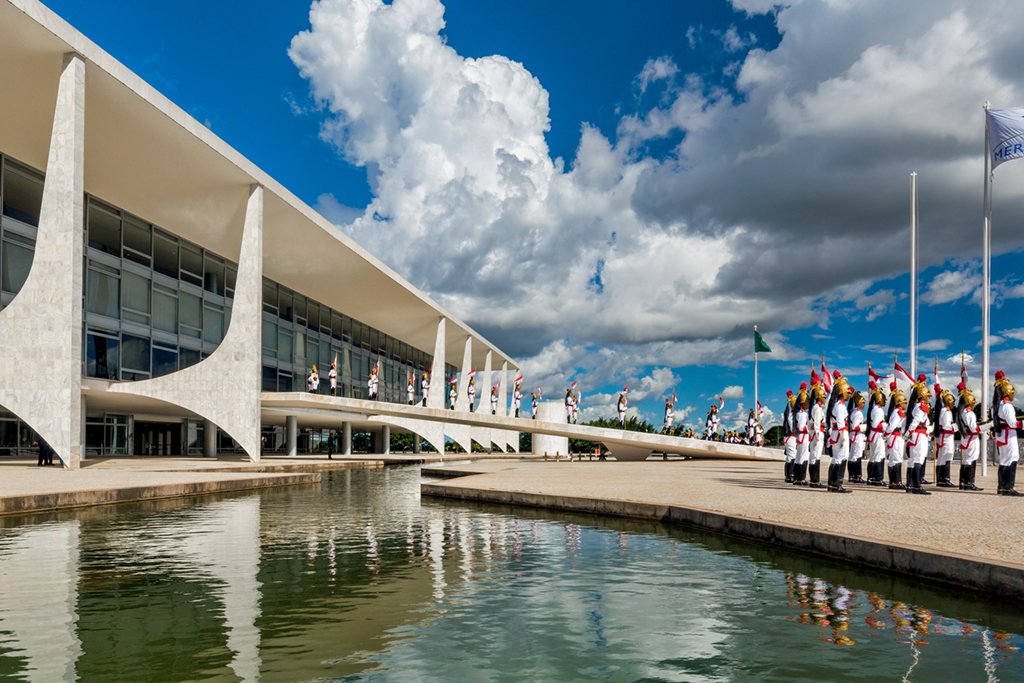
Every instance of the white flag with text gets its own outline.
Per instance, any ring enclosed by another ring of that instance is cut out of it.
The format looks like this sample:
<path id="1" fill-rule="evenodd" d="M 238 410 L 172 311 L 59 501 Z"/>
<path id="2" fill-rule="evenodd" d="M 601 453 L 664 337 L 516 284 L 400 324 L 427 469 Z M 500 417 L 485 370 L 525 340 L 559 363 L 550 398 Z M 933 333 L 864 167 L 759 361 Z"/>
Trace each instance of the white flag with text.
<path id="1" fill-rule="evenodd" d="M 1006 109 L 987 109 L 988 146 L 992 171 L 1003 162 L 1024 158 L 1024 108 L 1010 108 Z"/>

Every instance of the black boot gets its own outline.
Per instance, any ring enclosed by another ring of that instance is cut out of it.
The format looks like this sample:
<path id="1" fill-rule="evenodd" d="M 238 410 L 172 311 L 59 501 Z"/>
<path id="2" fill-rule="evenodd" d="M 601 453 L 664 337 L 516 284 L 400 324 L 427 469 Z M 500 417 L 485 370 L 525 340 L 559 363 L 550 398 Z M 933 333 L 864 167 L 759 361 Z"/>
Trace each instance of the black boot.
<path id="1" fill-rule="evenodd" d="M 984 489 L 976 486 L 975 478 L 976 474 L 977 465 L 977 461 L 968 466 L 969 470 L 968 474 L 969 476 L 969 480 L 967 490 L 976 491 L 983 491 Z"/>
<path id="2" fill-rule="evenodd" d="M 967 485 L 969 482 L 969 466 L 961 464 L 959 469 L 959 473 L 958 480 L 959 484 L 958 486 L 959 490 L 968 490 Z"/>
<path id="3" fill-rule="evenodd" d="M 786 461 L 784 467 L 784 474 L 786 483 L 793 483 L 793 463 L 789 461 Z"/>
<path id="4" fill-rule="evenodd" d="M 927 458 L 924 463 L 917 465 L 918 471 L 916 475 L 916 479 L 919 487 L 932 484 L 932 482 L 926 480 Z"/>
<path id="5" fill-rule="evenodd" d="M 1015 478 L 1017 466 L 1017 461 L 1007 467 L 1006 477 L 1003 494 L 1005 496 L 1022 496 L 1023 494 L 1015 490 Z"/>
<path id="6" fill-rule="evenodd" d="M 834 464 L 830 464 L 828 469 L 827 480 L 827 490 L 832 491 L 834 485 L 836 465 Z"/>
<path id="7" fill-rule="evenodd" d="M 1003 495 L 1005 483 L 1005 473 L 1006 467 L 1002 465 L 998 466 L 997 485 L 997 495 Z"/>
<path id="8" fill-rule="evenodd" d="M 888 478 L 888 482 L 889 480 L 888 488 L 892 490 L 896 489 L 901 488 L 898 483 L 898 468 L 891 465 L 887 466 Z"/>
<path id="9" fill-rule="evenodd" d="M 875 486 L 885 486 L 886 467 L 885 460 L 875 463 Z"/>
<path id="10" fill-rule="evenodd" d="M 811 464 L 809 469 L 810 473 L 810 488 L 825 488 L 820 482 L 820 461 Z"/>
<path id="11" fill-rule="evenodd" d="M 904 487 L 905 492 L 911 493 L 917 485 L 916 482 L 916 470 L 914 465 L 908 463 L 906 473 L 906 483 Z"/>
<path id="12" fill-rule="evenodd" d="M 836 464 L 835 481 L 833 491 L 840 493 L 849 493 L 851 491 L 843 486 L 844 477 L 847 466 L 847 461 Z"/>
<path id="13" fill-rule="evenodd" d="M 925 483 L 923 472 L 925 465 L 923 464 L 916 464 L 914 467 L 915 486 L 913 490 L 913 494 L 926 495 L 931 495 L 931 492 L 923 488 Z"/>
<path id="14" fill-rule="evenodd" d="M 936 467 L 937 475 L 937 486 L 939 487 L 950 488 L 955 486 L 951 480 L 951 464 L 947 462 L 947 464 Z"/>

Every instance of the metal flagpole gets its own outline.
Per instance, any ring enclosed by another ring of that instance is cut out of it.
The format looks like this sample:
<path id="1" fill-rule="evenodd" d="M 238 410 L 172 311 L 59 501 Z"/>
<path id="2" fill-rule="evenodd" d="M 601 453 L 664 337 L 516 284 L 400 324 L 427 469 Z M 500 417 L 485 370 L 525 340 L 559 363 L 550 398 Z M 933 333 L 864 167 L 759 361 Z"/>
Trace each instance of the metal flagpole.
<path id="1" fill-rule="evenodd" d="M 989 133 L 988 114 L 990 102 L 986 101 L 983 106 L 985 122 L 985 130 L 983 222 L 983 252 L 982 256 L 983 274 L 982 329 L 982 417 L 982 421 L 991 419 L 990 361 L 989 357 L 990 313 L 990 278 L 992 193 L 991 182 L 991 153 L 988 142 Z M 988 444 L 988 433 L 983 431 L 981 436 L 982 464 L 982 476 L 987 476 Z"/>
<path id="2" fill-rule="evenodd" d="M 917 172 L 910 172 L 910 179 L 911 199 L 910 216 L 911 221 L 910 228 L 911 263 L 910 282 L 910 376 L 916 380 L 917 374 L 916 364 L 917 358 L 917 287 L 918 251 Z"/>
<path id="3" fill-rule="evenodd" d="M 758 366 L 757 343 L 757 326 L 755 323 L 754 328 L 755 335 L 754 344 L 754 404 L 755 416 L 758 408 Z"/>

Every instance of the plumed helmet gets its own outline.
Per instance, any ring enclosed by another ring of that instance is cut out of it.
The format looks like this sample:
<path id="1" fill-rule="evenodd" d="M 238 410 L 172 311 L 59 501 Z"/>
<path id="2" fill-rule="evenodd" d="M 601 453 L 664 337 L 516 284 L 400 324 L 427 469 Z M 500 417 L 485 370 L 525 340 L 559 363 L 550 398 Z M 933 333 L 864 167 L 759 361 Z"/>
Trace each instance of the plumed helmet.
<path id="1" fill-rule="evenodd" d="M 946 390 L 941 390 L 939 394 L 939 399 L 945 406 L 950 407 L 954 405 L 956 400 L 954 396 L 950 391 Z"/>
<path id="2" fill-rule="evenodd" d="M 865 396 L 859 392 L 854 392 L 852 399 L 853 405 L 857 408 L 863 408 L 866 402 Z"/>
<path id="3" fill-rule="evenodd" d="M 958 391 L 962 405 L 967 407 L 969 409 L 973 409 L 977 402 L 975 396 L 971 390 L 967 387 L 965 383 L 962 382 L 958 384 Z"/>
<path id="4" fill-rule="evenodd" d="M 807 409 L 809 402 L 809 396 L 808 391 L 806 387 L 806 383 L 802 383 L 800 389 L 796 398 L 796 401 L 800 408 Z"/>
<path id="5" fill-rule="evenodd" d="M 906 408 L 908 404 L 907 398 L 903 391 L 897 388 L 893 392 L 893 398 L 895 402 L 895 405 L 901 408 Z"/>
<path id="6" fill-rule="evenodd" d="M 995 384 L 996 387 L 1004 398 L 1008 398 L 1012 401 L 1015 397 L 1015 388 L 1009 378 L 1002 374 L 997 380 Z"/>
<path id="7" fill-rule="evenodd" d="M 796 405 L 797 399 L 792 390 L 787 390 L 786 394 L 787 398 L 787 403 L 790 407 L 794 407 Z"/>
<path id="8" fill-rule="evenodd" d="M 806 381 L 802 381 L 799 388 L 802 392 L 803 391 L 807 390 L 808 386 Z"/>
<path id="9" fill-rule="evenodd" d="M 827 399 L 827 393 L 824 388 L 820 383 L 813 383 L 811 389 L 811 395 L 815 400 L 819 400 L 823 402 Z"/>
<path id="10" fill-rule="evenodd" d="M 842 376 L 838 376 L 835 381 L 834 390 L 836 396 L 846 400 L 852 391 L 852 387 L 850 387 L 846 378 Z"/>

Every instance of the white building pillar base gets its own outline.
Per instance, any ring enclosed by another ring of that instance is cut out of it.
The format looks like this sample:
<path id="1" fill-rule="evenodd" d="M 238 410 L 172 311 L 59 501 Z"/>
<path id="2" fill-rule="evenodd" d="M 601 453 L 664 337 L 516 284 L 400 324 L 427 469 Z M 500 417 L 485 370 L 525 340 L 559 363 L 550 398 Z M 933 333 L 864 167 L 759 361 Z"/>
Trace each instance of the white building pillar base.
<path id="1" fill-rule="evenodd" d="M 207 418 L 204 422 L 204 457 L 216 457 L 217 453 L 217 425 Z"/>
<path id="2" fill-rule="evenodd" d="M 290 415 L 286 417 L 286 452 L 289 457 L 293 457 L 297 456 L 297 417 Z"/>
<path id="3" fill-rule="evenodd" d="M 533 433 L 533 454 L 538 455 L 565 455 L 569 454 L 567 437 L 562 437 Z M 565 407 L 563 403 L 549 402 L 541 402 L 538 406 L 537 421 L 560 422 L 565 423 Z"/>
<path id="4" fill-rule="evenodd" d="M 351 456 L 352 452 L 352 426 L 350 422 L 344 422 L 342 429 L 342 435 L 341 454 L 345 456 Z"/>
<path id="5" fill-rule="evenodd" d="M 381 453 L 385 455 L 390 454 L 390 425 L 384 425 L 381 430 Z"/>

